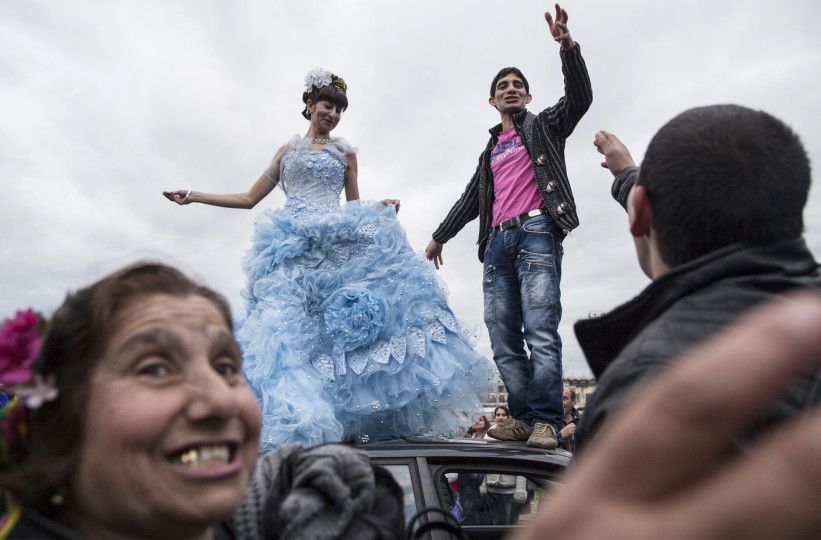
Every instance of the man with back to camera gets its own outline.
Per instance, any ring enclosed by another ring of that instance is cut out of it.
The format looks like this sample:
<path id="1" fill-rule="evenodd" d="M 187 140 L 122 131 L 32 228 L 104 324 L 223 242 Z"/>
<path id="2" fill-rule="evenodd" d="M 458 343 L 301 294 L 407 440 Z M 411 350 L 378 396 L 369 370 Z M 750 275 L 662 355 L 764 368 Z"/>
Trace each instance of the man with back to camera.
<path id="1" fill-rule="evenodd" d="M 683 351 L 714 334 L 751 307 L 797 287 L 821 288 L 819 266 L 803 240 L 803 212 L 811 182 L 809 160 L 797 135 L 781 121 L 764 112 L 733 105 L 717 105 L 686 110 L 664 125 L 651 141 L 640 169 L 636 168 L 627 148 L 612 134 L 600 130 L 594 142 L 614 176 L 612 195 L 626 208 L 640 266 L 653 282 L 637 297 L 602 317 L 576 322 L 575 331 L 598 385 L 586 406 L 576 433 L 578 446 L 583 447 L 606 418 L 625 403 L 629 395 Z M 793 385 L 748 427 L 750 436 L 819 401 L 821 370 L 817 369 Z"/>
<path id="2" fill-rule="evenodd" d="M 567 25 L 567 13 L 557 3 L 555 23 L 549 12 L 544 14 L 552 36 L 561 46 L 560 54 L 565 81 L 565 95 L 553 106 L 536 115 L 527 111 L 526 106 L 531 100 L 528 82 L 518 68 L 503 68 L 492 81 L 489 103 L 500 113 L 501 123 L 490 130 L 491 137 L 464 192 L 435 232 L 425 254 L 438 268 L 442 261 L 442 246 L 469 222 L 479 216 L 479 258 L 483 263 L 484 318 L 488 329 L 495 361 L 508 392 L 508 403 L 513 420 L 488 432 L 489 436 L 500 440 L 526 441 L 528 445 L 550 449 L 557 447 L 557 431 L 562 425 L 563 408 L 562 401 L 561 339 L 557 331 L 561 316 L 560 285 L 563 238 L 578 225 L 578 218 L 566 171 L 564 151 L 566 141 L 592 102 L 592 89 L 580 48 L 571 38 Z"/>

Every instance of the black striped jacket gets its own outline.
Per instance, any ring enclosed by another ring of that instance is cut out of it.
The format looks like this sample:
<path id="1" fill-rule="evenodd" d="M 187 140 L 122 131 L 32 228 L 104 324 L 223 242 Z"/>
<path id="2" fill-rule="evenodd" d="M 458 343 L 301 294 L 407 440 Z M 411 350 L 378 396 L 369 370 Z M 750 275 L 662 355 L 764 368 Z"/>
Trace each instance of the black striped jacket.
<path id="1" fill-rule="evenodd" d="M 567 176 L 564 152 L 566 140 L 592 103 L 592 88 L 580 47 L 577 43 L 572 49 L 560 51 L 566 94 L 554 105 L 536 115 L 524 110 L 513 116 L 515 128 L 531 157 L 535 178 L 547 209 L 554 221 L 565 235 L 578 226 L 579 222 L 572 191 Z M 481 155 L 475 172 L 464 192 L 432 236 L 437 242 L 444 243 L 453 237 L 469 222 L 479 216 L 479 260 L 483 261 L 485 247 L 491 228 L 494 188 L 489 156 L 496 144 L 501 128 L 500 124 L 490 129 L 491 138 Z"/>

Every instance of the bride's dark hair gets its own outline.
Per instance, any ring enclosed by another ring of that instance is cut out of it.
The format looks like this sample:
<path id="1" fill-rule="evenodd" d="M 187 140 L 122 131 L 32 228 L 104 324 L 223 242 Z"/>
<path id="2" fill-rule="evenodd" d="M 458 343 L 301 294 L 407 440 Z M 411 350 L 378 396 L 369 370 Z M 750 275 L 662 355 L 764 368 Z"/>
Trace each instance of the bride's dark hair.
<path id="1" fill-rule="evenodd" d="M 332 82 L 328 85 L 321 88 L 312 85 L 311 92 L 303 92 L 302 101 L 307 104 L 308 98 L 314 103 L 320 101 L 327 101 L 338 107 L 341 107 L 344 111 L 348 105 L 348 100 L 346 94 L 347 86 L 344 80 L 337 76 L 332 74 L 331 77 Z M 303 117 L 310 120 L 311 115 L 306 106 L 302 112 Z"/>

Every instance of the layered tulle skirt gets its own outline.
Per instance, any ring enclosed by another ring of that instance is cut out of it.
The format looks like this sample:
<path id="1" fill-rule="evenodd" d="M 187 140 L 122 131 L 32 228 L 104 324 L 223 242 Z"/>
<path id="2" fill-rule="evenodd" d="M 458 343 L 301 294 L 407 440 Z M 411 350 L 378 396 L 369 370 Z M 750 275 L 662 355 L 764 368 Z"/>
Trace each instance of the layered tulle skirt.
<path id="1" fill-rule="evenodd" d="M 243 352 L 245 375 L 261 406 L 263 417 L 262 452 L 291 441 L 309 446 L 356 437 L 364 441 L 414 434 L 462 434 L 496 380 L 493 364 L 474 350 L 475 331 L 461 326 L 446 303 L 447 294 L 430 263 L 411 249 L 392 206 L 354 202 L 334 211 L 306 213 L 288 210 L 266 211 L 257 220 L 251 246 L 242 262 L 248 278 L 243 308 L 235 321 L 236 334 Z"/>

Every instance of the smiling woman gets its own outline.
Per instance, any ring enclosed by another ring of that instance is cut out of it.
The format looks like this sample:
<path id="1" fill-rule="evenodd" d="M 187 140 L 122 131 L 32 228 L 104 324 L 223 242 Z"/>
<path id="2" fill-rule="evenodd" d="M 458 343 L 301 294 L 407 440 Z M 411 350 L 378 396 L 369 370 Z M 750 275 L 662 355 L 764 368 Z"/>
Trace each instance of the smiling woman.
<path id="1" fill-rule="evenodd" d="M 230 516 L 239 505 L 255 467 L 260 426 L 259 408 L 242 375 L 240 353 L 232 334 L 230 313 L 224 299 L 167 266 L 148 264 L 127 268 L 69 296 L 51 319 L 35 370 L 45 378 L 56 381 L 57 398 L 33 410 L 17 408 L 29 416 L 23 423 L 30 433 L 18 462 L 4 463 L 0 484 L 10 498 L 12 508 L 21 505 L 25 512 L 10 538 L 65 536 L 64 526 L 91 538 L 135 537 L 160 538 L 172 531 L 180 538 L 208 537 L 211 528 Z"/>
<path id="2" fill-rule="evenodd" d="M 229 324 L 211 300 L 192 295 L 177 297 L 166 294 L 150 294 L 135 300 L 113 320 L 117 326 L 91 378 L 83 446 L 77 470 L 75 514 L 77 528 L 86 531 L 102 524 L 114 528 L 126 525 L 133 531 L 149 521 L 155 526 L 165 521 L 169 531 L 175 520 L 206 523 L 211 519 L 228 517 L 238 505 L 255 465 L 261 413 L 242 376 L 240 351 L 232 337 Z M 107 497 L 93 496 L 105 492 Z"/>

